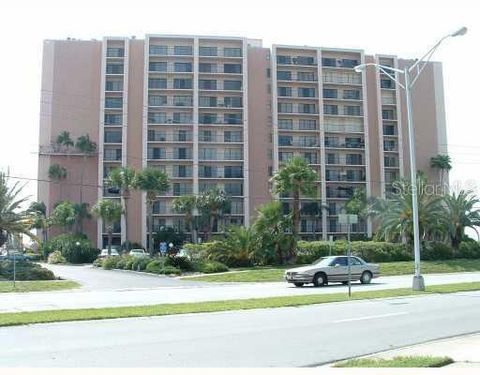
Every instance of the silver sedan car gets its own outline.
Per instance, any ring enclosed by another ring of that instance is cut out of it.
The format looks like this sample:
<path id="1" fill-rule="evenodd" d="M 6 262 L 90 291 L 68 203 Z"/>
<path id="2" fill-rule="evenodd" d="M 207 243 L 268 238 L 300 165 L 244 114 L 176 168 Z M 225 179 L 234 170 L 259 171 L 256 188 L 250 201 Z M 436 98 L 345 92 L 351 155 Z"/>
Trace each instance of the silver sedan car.
<path id="1" fill-rule="evenodd" d="M 321 286 L 326 285 L 330 282 L 335 282 L 348 283 L 348 256 L 330 256 L 321 258 L 316 261 L 311 265 L 289 269 L 285 271 L 285 280 L 289 283 L 293 283 L 295 286 L 300 287 L 308 283 L 312 283 L 316 286 Z M 363 284 L 369 284 L 373 278 L 379 277 L 379 265 L 368 263 L 356 256 L 350 256 L 351 277 L 351 281 L 359 281 Z"/>

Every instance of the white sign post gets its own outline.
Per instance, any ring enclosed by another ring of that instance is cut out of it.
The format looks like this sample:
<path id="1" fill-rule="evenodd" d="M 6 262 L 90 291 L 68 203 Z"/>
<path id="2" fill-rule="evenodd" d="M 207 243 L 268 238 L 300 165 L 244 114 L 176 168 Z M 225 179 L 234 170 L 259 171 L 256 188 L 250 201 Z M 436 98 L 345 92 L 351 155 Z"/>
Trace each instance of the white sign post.
<path id="1" fill-rule="evenodd" d="M 350 298 L 351 296 L 351 246 L 350 233 L 351 227 L 350 229 L 351 224 L 357 224 L 358 222 L 358 216 L 353 214 L 339 214 L 339 223 L 342 224 L 346 224 L 347 226 L 347 231 L 348 251 L 347 255 L 348 269 L 348 294 Z"/>

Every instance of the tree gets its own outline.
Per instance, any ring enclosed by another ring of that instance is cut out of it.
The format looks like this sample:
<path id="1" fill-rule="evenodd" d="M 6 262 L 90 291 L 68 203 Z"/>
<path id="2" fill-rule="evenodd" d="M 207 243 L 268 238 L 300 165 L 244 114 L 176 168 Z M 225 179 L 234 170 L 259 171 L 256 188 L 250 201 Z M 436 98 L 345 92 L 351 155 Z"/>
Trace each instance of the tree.
<path id="1" fill-rule="evenodd" d="M 107 231 L 108 239 L 108 255 L 111 256 L 111 249 L 113 232 L 114 224 L 120 220 L 122 213 L 122 205 L 115 200 L 111 199 L 100 199 L 92 208 L 92 212 L 96 217 L 101 219 L 103 222 Z"/>
<path id="2" fill-rule="evenodd" d="M 273 259 L 282 264 L 287 260 L 287 253 L 290 250 L 295 239 L 291 233 L 292 229 L 292 215 L 283 215 L 282 203 L 278 201 L 274 201 L 265 204 L 259 208 L 257 218 L 253 225 L 257 238 L 258 243 L 255 258 L 262 263 L 269 263 L 269 257 L 268 250 L 273 247 Z"/>
<path id="3" fill-rule="evenodd" d="M 48 240 L 48 229 L 51 224 L 51 220 L 48 219 L 46 205 L 42 202 L 32 202 L 29 207 L 28 210 L 31 214 L 33 218 L 32 227 L 30 228 L 34 229 L 41 230 L 43 239 L 42 240 L 42 249 L 44 250 L 46 244 Z M 44 251 L 44 257 L 46 254 Z"/>
<path id="4" fill-rule="evenodd" d="M 218 226 L 218 220 L 222 215 L 230 206 L 230 199 L 223 190 L 215 186 L 215 187 L 201 194 L 198 199 L 198 204 L 199 208 L 209 219 L 209 224 L 208 228 L 207 239 L 209 239 L 214 229 L 216 222 Z"/>
<path id="5" fill-rule="evenodd" d="M 67 171 L 66 168 L 58 164 L 51 164 L 48 170 L 48 174 L 49 178 L 59 184 L 59 194 L 60 198 L 62 198 L 62 194 L 61 181 L 66 179 L 67 175 Z"/>
<path id="6" fill-rule="evenodd" d="M 311 201 L 313 202 L 307 202 L 302 206 L 301 211 L 302 214 L 311 217 L 311 218 L 313 222 L 313 239 L 316 240 L 316 229 L 318 225 L 318 219 L 321 217 L 323 209 L 327 207 L 315 201 Z"/>
<path id="7" fill-rule="evenodd" d="M 121 168 L 116 168 L 111 171 L 105 183 L 107 186 L 119 188 L 122 201 L 124 221 L 125 227 L 126 243 L 129 244 L 128 237 L 128 203 L 131 195 L 131 191 L 135 188 L 137 181 L 137 172 L 133 168 L 127 167 L 119 167 Z"/>
<path id="8" fill-rule="evenodd" d="M 67 151 L 69 148 L 74 146 L 74 143 L 70 136 L 70 132 L 66 131 L 62 131 L 57 137 L 55 143 L 61 152 L 62 150 Z"/>
<path id="9" fill-rule="evenodd" d="M 26 202 L 28 197 L 21 198 L 20 195 L 25 185 L 20 185 L 19 181 L 10 186 L 8 177 L 4 172 L 0 172 L 0 247 L 4 244 L 10 236 L 26 235 L 32 238 L 35 238 L 30 231 L 34 220 L 31 214 L 28 210 L 24 210 L 22 207 Z"/>
<path id="10" fill-rule="evenodd" d="M 446 155 L 438 154 L 437 156 L 431 157 L 430 162 L 430 167 L 438 169 L 439 173 L 439 183 L 441 187 L 443 193 L 445 178 L 448 171 L 452 169 L 451 160 L 450 156 Z"/>
<path id="11" fill-rule="evenodd" d="M 90 204 L 83 202 L 85 203 L 75 203 L 74 206 L 76 218 L 76 230 L 77 234 L 83 234 L 83 223 L 85 219 L 90 219 L 91 215 L 88 208 Z"/>
<path id="12" fill-rule="evenodd" d="M 163 171 L 153 168 L 146 168 L 137 174 L 136 188 L 146 192 L 146 196 L 148 213 L 148 224 L 149 238 L 148 245 L 149 253 L 153 255 L 153 207 L 158 195 L 163 195 L 169 190 L 170 184 L 167 176 Z"/>
<path id="13" fill-rule="evenodd" d="M 194 212 L 198 205 L 198 201 L 196 196 L 190 195 L 188 196 L 182 196 L 175 198 L 172 202 L 172 208 L 175 213 L 181 214 L 185 215 L 185 221 L 186 227 L 191 233 L 192 241 L 196 241 L 193 235 L 194 230 L 197 230 L 194 227 L 196 223 L 192 226 L 194 216 Z"/>
<path id="14" fill-rule="evenodd" d="M 412 186 L 409 181 L 402 179 L 393 183 L 395 190 L 394 194 L 388 200 L 380 198 L 374 200 L 369 209 L 369 214 L 377 217 L 379 224 L 379 229 L 377 235 L 380 239 L 384 239 L 388 241 L 395 241 L 400 239 L 404 242 L 413 242 L 413 236 Z M 420 237 L 425 240 L 430 238 L 444 226 L 445 212 L 442 202 L 442 197 L 428 192 L 427 185 L 427 180 L 423 173 L 417 173 L 417 191 L 418 213 Z"/>
<path id="15" fill-rule="evenodd" d="M 83 192 L 84 174 L 86 162 L 87 157 L 95 153 L 97 146 L 95 142 L 91 141 L 89 135 L 87 134 L 77 138 L 75 145 L 76 149 L 83 154 L 83 158 L 82 165 L 80 181 L 80 204 L 84 203 L 83 202 Z"/>
<path id="16" fill-rule="evenodd" d="M 75 223 L 77 218 L 77 214 L 76 212 L 75 205 L 73 202 L 66 200 L 68 201 L 61 201 L 56 204 L 53 211 L 51 216 L 51 220 L 52 224 L 61 227 L 66 232 L 71 232 L 72 227 Z"/>
<path id="17" fill-rule="evenodd" d="M 273 191 L 280 194 L 291 193 L 293 196 L 293 202 L 292 219 L 293 223 L 292 232 L 295 239 L 298 237 L 300 216 L 300 195 L 313 197 L 316 193 L 316 182 L 319 178 L 317 174 L 307 163 L 304 158 L 294 157 L 285 164 L 276 172 L 272 178 L 274 184 Z M 291 257 L 295 258 L 295 245 L 291 250 Z"/>
<path id="18" fill-rule="evenodd" d="M 224 247 L 225 254 L 229 259 L 229 263 L 238 266 L 251 266 L 251 260 L 254 258 L 256 249 L 256 237 L 254 229 L 252 227 L 236 226 L 229 226 L 226 234 L 227 238 L 224 242 Z"/>
<path id="19" fill-rule="evenodd" d="M 448 228 L 448 232 L 453 249 L 458 249 L 466 228 L 473 228 L 477 233 L 477 237 L 479 234 L 476 227 L 480 225 L 480 210 L 478 207 L 480 200 L 475 196 L 474 196 L 472 191 L 467 191 L 461 190 L 458 194 L 454 193 L 445 196 L 444 199 L 447 214 L 446 221 Z"/>

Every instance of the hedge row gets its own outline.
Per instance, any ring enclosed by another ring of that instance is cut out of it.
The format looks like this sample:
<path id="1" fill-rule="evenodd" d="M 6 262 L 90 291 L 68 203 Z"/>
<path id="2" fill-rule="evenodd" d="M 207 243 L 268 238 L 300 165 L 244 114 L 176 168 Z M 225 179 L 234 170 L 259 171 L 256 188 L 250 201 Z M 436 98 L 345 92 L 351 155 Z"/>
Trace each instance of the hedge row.
<path id="1" fill-rule="evenodd" d="M 143 257 L 133 257 L 126 255 L 128 256 L 119 256 L 109 257 L 102 259 L 97 259 L 94 263 L 94 265 L 108 269 L 119 269 L 139 271 L 160 274 L 174 274 L 178 275 L 184 272 L 198 272 L 209 273 L 224 272 L 228 271 L 228 267 L 219 262 L 211 261 L 192 261 L 185 257 L 163 257 L 159 258 Z"/>
<path id="2" fill-rule="evenodd" d="M 55 276 L 53 272 L 40 266 L 39 264 L 35 263 L 25 260 L 17 260 L 15 266 L 15 274 L 16 280 L 22 281 L 45 280 L 54 280 Z M 13 261 L 9 260 L 2 260 L 0 263 L 0 279 L 13 280 Z"/>

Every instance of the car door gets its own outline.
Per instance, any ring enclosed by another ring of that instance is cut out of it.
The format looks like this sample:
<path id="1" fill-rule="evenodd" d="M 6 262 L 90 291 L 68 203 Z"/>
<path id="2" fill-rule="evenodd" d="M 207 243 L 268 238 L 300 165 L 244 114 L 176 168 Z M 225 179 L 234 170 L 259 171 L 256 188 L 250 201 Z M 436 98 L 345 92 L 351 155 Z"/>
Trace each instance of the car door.
<path id="1" fill-rule="evenodd" d="M 348 276 L 347 273 L 347 257 L 343 256 L 339 257 L 336 257 L 332 262 L 329 267 L 328 280 L 333 282 L 334 281 L 342 281 L 347 280 Z"/>
<path id="2" fill-rule="evenodd" d="M 351 276 L 352 280 L 359 280 L 364 269 L 365 268 L 361 261 L 359 259 L 355 257 L 351 257 L 350 259 L 351 261 L 350 266 L 351 264 Z"/>

